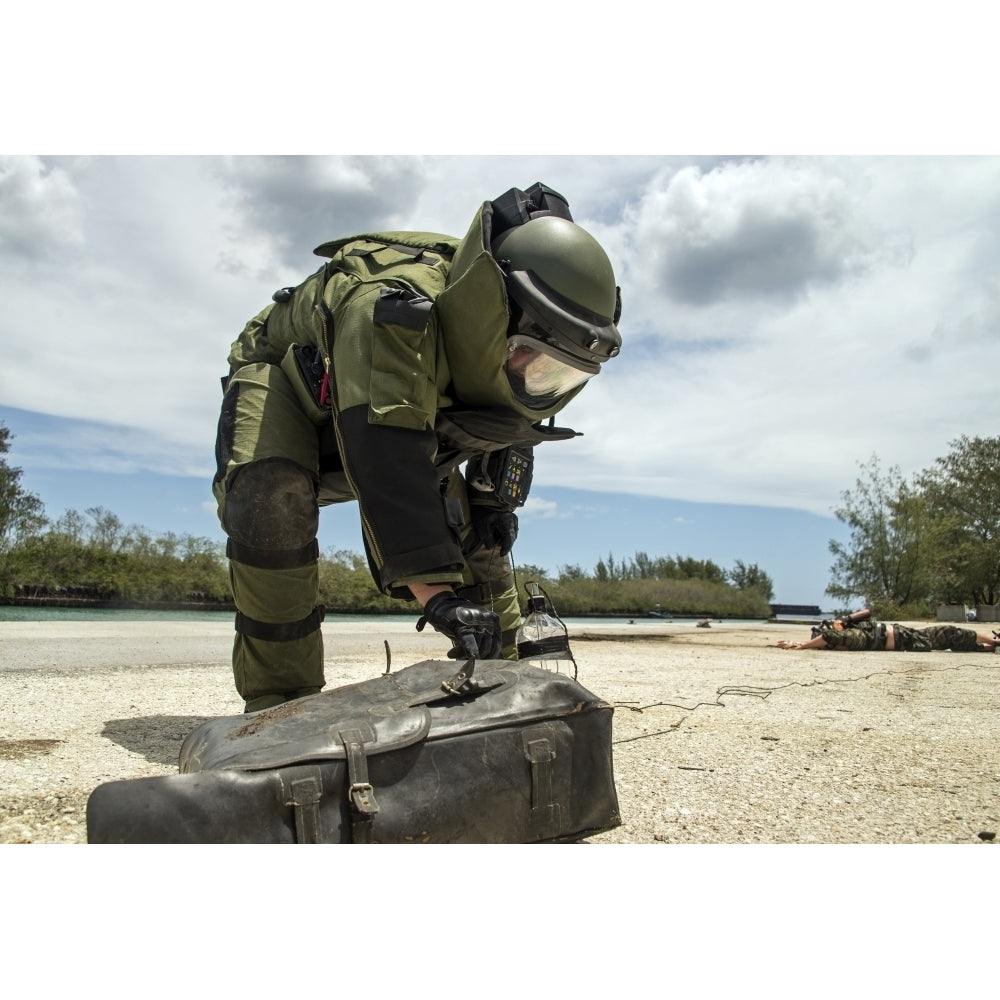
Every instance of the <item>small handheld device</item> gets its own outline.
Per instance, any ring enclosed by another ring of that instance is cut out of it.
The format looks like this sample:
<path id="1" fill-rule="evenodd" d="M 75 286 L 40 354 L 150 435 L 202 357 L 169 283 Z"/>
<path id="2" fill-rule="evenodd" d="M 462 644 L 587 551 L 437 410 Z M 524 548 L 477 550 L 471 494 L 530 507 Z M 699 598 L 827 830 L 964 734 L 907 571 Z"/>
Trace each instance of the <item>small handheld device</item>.
<path id="1" fill-rule="evenodd" d="M 521 451 L 512 446 L 498 453 L 499 458 L 498 467 L 492 477 L 498 498 L 512 507 L 524 506 L 531 485 L 533 458 L 530 453 Z"/>
<path id="2" fill-rule="evenodd" d="M 532 478 L 533 457 L 531 448 L 521 448 L 514 446 L 509 446 L 484 456 L 477 472 L 473 473 L 470 466 L 469 483 L 479 492 L 492 493 L 504 504 L 511 509 L 523 506 L 527 498 Z"/>

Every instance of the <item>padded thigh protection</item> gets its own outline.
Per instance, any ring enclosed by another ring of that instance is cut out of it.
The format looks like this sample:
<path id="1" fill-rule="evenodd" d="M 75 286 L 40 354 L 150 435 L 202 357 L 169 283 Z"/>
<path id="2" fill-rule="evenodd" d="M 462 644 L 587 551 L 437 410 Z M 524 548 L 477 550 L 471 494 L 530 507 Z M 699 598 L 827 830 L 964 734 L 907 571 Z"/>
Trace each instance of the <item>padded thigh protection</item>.
<path id="1" fill-rule="evenodd" d="M 301 565 L 318 557 L 318 510 L 313 476 L 295 462 L 282 458 L 269 458 L 250 463 L 235 470 L 232 474 L 226 497 L 223 525 L 230 539 L 230 557 L 248 565 L 277 569 Z"/>

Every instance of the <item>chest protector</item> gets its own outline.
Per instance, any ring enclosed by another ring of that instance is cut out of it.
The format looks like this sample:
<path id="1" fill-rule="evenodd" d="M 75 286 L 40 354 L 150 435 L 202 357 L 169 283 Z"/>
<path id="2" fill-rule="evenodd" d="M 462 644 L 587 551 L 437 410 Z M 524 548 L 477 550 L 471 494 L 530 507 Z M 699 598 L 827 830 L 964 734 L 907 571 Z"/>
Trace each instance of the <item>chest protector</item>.
<path id="1" fill-rule="evenodd" d="M 506 197 L 481 205 L 464 239 L 431 232 L 388 232 L 361 234 L 324 243 L 313 252 L 330 260 L 298 286 L 278 290 L 272 303 L 249 323 L 233 345 L 229 360 L 232 369 L 251 362 L 281 363 L 295 346 L 312 345 L 328 372 L 335 366 L 340 408 L 367 402 L 372 422 L 410 428 L 432 427 L 449 441 L 443 452 L 467 454 L 473 449 L 492 450 L 515 442 L 530 443 L 574 436 L 573 431 L 544 427 L 542 422 L 561 411 L 580 389 L 568 393 L 547 410 L 528 409 L 515 398 L 505 372 L 510 314 L 504 275 L 489 249 L 492 235 L 528 219 L 521 200 Z"/>

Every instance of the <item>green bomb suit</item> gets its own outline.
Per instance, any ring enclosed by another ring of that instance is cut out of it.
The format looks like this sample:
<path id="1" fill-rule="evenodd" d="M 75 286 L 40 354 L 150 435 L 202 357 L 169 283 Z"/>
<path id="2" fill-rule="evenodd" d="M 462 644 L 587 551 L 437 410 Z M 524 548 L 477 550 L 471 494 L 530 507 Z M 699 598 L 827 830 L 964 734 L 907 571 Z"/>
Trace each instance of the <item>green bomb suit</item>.
<path id="1" fill-rule="evenodd" d="M 464 240 L 433 233 L 395 232 L 359 235 L 325 244 L 314 251 L 329 261 L 297 287 L 278 290 L 272 303 L 249 322 L 232 346 L 216 446 L 217 470 L 212 487 L 228 542 L 231 581 L 237 610 L 233 665 L 236 687 L 251 712 L 320 690 L 325 683 L 318 585 L 318 508 L 329 503 L 358 501 L 365 548 L 373 578 L 384 594 L 408 599 L 410 583 L 442 583 L 500 616 L 505 656 L 514 657 L 514 632 L 521 616 L 509 560 L 472 530 L 473 516 L 499 504 L 494 495 L 471 488 L 459 470 L 466 461 L 472 470 L 491 452 L 513 444 L 523 447 L 573 436 L 573 432 L 541 425 L 580 392 L 578 386 L 546 410 L 528 409 L 514 397 L 504 370 L 509 314 L 504 275 L 488 248 L 493 203 L 484 203 Z"/>

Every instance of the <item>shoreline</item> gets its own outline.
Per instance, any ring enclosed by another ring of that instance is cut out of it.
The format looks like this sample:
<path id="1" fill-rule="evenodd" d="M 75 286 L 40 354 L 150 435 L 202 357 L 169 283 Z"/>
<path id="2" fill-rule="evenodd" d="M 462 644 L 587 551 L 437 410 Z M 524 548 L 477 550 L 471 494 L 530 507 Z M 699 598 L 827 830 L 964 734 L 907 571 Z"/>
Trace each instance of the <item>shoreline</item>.
<path id="1" fill-rule="evenodd" d="M 235 613 L 235 604 L 219 602 L 177 601 L 136 601 L 79 597 L 31 597 L 18 596 L 0 598 L 0 607 L 82 609 L 104 610 L 179 611 Z M 784 615 L 753 617 L 715 614 L 708 612 L 672 612 L 656 613 L 648 612 L 585 612 L 563 616 L 572 619 L 606 619 L 664 621 L 668 622 L 676 620 L 751 621 L 790 620 Z M 365 610 L 326 608 L 326 614 L 337 616 L 375 617 L 404 615 L 409 613 L 406 606 L 397 608 Z M 820 621 L 820 617 L 795 619 L 812 623 Z"/>
<path id="2" fill-rule="evenodd" d="M 237 608 L 232 604 L 211 604 L 195 602 L 160 602 L 108 601 L 84 598 L 17 598 L 0 598 L 0 607 L 77 610 L 144 611 L 225 613 L 234 614 Z M 598 619 L 617 619 L 623 621 L 656 621 L 663 622 L 697 620 L 726 621 L 761 621 L 778 620 L 773 616 L 769 617 L 751 618 L 735 616 L 722 616 L 706 613 L 651 614 L 602 612 L 585 612 L 562 617 L 575 620 Z M 360 611 L 348 609 L 327 608 L 326 613 L 333 616 L 367 618 L 387 617 L 405 615 L 409 613 L 406 608 Z M 809 619 L 810 623 L 819 622 L 819 618 Z"/>

